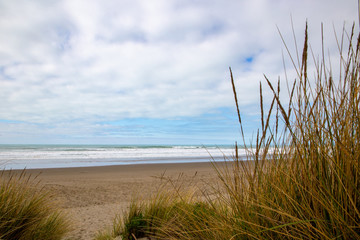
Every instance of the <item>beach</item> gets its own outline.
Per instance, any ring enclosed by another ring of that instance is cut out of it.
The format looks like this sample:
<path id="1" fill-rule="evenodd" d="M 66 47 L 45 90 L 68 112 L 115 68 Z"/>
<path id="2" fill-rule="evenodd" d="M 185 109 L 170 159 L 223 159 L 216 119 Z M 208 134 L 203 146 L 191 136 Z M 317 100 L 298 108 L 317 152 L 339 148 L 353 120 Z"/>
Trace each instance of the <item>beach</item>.
<path id="1" fill-rule="evenodd" d="M 158 164 L 145 164 L 123 165 L 92 167 L 59 168 L 37 169 L 30 169 L 25 172 L 40 181 L 40 186 L 46 190 L 50 190 L 54 194 L 53 197 L 58 203 L 61 208 L 71 221 L 73 229 L 68 235 L 66 239 L 77 239 L 82 240 L 93 239 L 97 232 L 110 227 L 115 216 L 124 212 L 134 198 L 148 199 L 151 195 L 155 193 L 162 183 L 161 178 L 166 178 L 177 179 L 180 175 L 185 181 L 191 181 L 191 183 L 199 186 L 208 184 L 216 178 L 216 174 L 210 162 L 203 162 L 199 163 L 180 163 Z M 22 170 L 16 170 L 15 173 L 20 173 Z"/>

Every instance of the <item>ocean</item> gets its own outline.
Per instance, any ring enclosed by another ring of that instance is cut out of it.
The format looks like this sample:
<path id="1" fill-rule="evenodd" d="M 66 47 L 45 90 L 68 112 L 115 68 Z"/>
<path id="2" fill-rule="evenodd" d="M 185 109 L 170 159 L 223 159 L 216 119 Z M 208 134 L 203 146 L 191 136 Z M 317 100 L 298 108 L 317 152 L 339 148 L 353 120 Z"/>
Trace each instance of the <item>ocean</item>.
<path id="1" fill-rule="evenodd" d="M 121 165 L 128 164 L 168 163 L 205 162 L 213 160 L 222 162 L 225 158 L 230 159 L 234 154 L 234 147 L 230 145 L 214 146 L 200 146 L 196 145 L 192 146 L 178 145 L 0 145 L 0 169 L 23 169 L 52 168 L 80 167 L 97 166 Z M 238 154 L 245 156 L 245 150 L 240 149 Z"/>

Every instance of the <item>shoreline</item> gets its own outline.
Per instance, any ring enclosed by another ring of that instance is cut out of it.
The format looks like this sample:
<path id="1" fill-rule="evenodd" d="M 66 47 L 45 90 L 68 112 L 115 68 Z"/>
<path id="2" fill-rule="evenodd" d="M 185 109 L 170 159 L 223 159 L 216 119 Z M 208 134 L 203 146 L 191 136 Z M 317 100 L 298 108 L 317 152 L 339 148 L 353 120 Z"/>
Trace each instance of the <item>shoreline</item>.
<path id="1" fill-rule="evenodd" d="M 121 165 L 146 164 L 179 163 L 205 162 L 213 160 L 218 161 L 223 161 L 226 156 L 229 157 L 233 156 L 234 149 L 231 145 L 209 146 L 186 145 L 182 146 L 174 145 L 164 146 L 160 145 L 156 146 L 148 145 L 141 146 L 137 145 L 130 145 L 126 146 L 118 145 L 31 145 L 7 145 L 9 146 L 0 145 L 0 170 L 13 170 L 34 169 L 80 167 L 91 167 Z M 244 150 L 240 155 L 245 154 Z"/>
<path id="2" fill-rule="evenodd" d="M 27 173 L 35 174 L 36 173 L 44 173 L 48 174 L 57 173 L 61 173 L 89 172 L 93 172 L 91 173 L 102 171 L 126 171 L 128 170 L 143 171 L 146 167 L 145 171 L 149 170 L 164 169 L 191 169 L 191 167 L 202 167 L 206 166 L 209 167 L 213 167 L 213 164 L 220 164 L 229 163 L 233 161 L 208 161 L 194 162 L 172 162 L 160 163 L 156 162 L 142 163 L 117 164 L 112 165 L 90 166 L 80 166 L 60 167 L 38 168 L 11 169 L 0 169 L 0 171 L 5 173 L 7 172 L 20 173 L 24 171 Z"/>
<path id="3" fill-rule="evenodd" d="M 56 169 L 79 168 L 102 167 L 122 166 L 137 165 L 142 165 L 159 164 L 157 165 L 166 164 L 187 164 L 200 163 L 215 162 L 219 163 L 232 160 L 225 160 L 224 156 L 220 157 L 213 157 L 204 157 L 178 158 L 171 158 L 166 157 L 154 159 L 143 159 L 121 160 L 111 160 L 105 159 L 101 161 L 103 159 L 98 159 L 100 161 L 89 162 L 82 162 L 77 159 L 74 160 L 74 162 L 62 163 L 59 164 L 55 162 L 51 164 L 46 163 L 38 164 L 39 163 L 32 164 L 34 163 L 29 164 L 29 167 L 25 165 L 22 167 L 16 167 L 12 168 L 11 162 L 4 161 L 1 165 L 0 161 L 0 171 L 21 171 L 25 169 L 29 170 L 50 169 Z"/>

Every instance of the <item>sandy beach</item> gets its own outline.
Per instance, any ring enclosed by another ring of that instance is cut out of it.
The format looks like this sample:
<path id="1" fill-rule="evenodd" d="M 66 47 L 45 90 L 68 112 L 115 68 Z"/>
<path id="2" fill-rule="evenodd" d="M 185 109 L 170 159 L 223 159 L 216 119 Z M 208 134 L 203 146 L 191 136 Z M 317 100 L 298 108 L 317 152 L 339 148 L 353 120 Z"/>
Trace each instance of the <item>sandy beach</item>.
<path id="1" fill-rule="evenodd" d="M 172 164 L 147 164 L 94 167 L 63 168 L 43 169 L 36 169 L 26 170 L 27 173 L 37 177 L 44 188 L 53 192 L 56 199 L 65 213 L 71 218 L 73 230 L 67 235 L 67 239 L 92 239 L 98 231 L 110 226 L 116 214 L 120 214 L 127 209 L 131 200 L 136 196 L 145 199 L 149 197 L 152 193 L 156 192 L 161 183 L 160 176 L 176 179 L 180 174 L 185 179 L 195 181 L 199 184 L 205 184 L 214 179 L 216 175 L 211 163 L 174 163 Z"/>

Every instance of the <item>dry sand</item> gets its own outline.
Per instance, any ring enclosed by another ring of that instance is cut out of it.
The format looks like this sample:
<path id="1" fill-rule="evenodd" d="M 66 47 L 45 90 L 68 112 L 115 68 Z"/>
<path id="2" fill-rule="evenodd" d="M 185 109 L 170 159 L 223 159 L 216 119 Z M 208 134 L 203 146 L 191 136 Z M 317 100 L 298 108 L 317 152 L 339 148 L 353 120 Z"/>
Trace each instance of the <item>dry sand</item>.
<path id="1" fill-rule="evenodd" d="M 50 190 L 55 193 L 55 197 L 64 211 L 72 220 L 74 230 L 69 233 L 67 239 L 85 240 L 89 239 L 93 239 L 97 232 L 111 226 L 113 220 L 116 214 L 122 214 L 127 208 L 132 198 L 136 196 L 140 196 L 145 199 L 149 197 L 152 193 L 156 192 L 161 183 L 159 178 L 163 175 L 170 178 L 176 179 L 180 175 L 184 175 L 183 178 L 199 184 L 205 184 L 215 179 L 216 175 L 211 163 L 176 163 L 172 164 L 148 164 L 94 167 L 66 168 L 51 169 L 27 170 L 33 177 L 39 174 L 38 178 L 45 189 Z"/>

